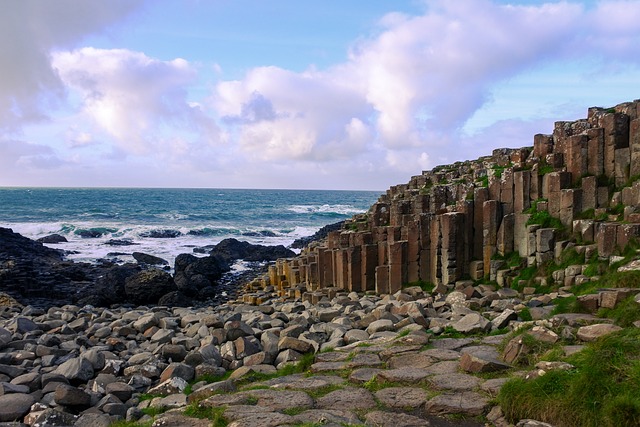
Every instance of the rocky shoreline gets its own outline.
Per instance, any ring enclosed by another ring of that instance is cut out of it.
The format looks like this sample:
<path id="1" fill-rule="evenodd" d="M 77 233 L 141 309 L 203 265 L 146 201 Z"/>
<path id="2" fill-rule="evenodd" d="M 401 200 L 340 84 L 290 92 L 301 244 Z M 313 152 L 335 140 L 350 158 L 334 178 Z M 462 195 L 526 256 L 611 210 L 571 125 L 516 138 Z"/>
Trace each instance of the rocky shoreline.
<path id="1" fill-rule="evenodd" d="M 8 296 L 4 297 L 0 323 L 0 426 L 107 426 L 124 419 L 141 426 L 209 426 L 212 420 L 195 418 L 194 413 L 218 414 L 234 426 L 314 425 L 449 426 L 508 425 L 494 399 L 508 378 L 538 376 L 554 369 L 567 369 L 566 364 L 542 361 L 533 366 L 522 366 L 518 361 L 529 353 L 519 336 L 506 335 L 520 329 L 541 343 L 556 342 L 571 336 L 571 344 L 560 347 L 565 354 L 574 353 L 599 336 L 621 329 L 610 321 L 587 314 L 549 315 L 555 303 L 572 296 L 570 287 L 551 294 L 524 294 L 511 289 L 462 281 L 446 292 L 425 291 L 416 285 L 387 296 L 365 295 L 330 288 L 320 297 L 286 301 L 264 290 L 261 305 L 249 305 L 239 300 L 212 307 L 115 306 L 110 308 L 70 305 L 45 309 L 22 305 Z M 610 289 L 599 292 L 598 299 L 616 302 L 639 293 L 638 289 Z M 283 374 L 291 365 L 305 363 L 305 372 Z M 517 426 L 549 425 L 524 419 Z M 535 320 L 523 320 L 532 314 Z"/>
<path id="2" fill-rule="evenodd" d="M 0 289 L 24 304 L 42 308 L 70 304 L 101 306 L 107 307 L 116 304 L 158 304 L 170 306 L 202 306 L 219 304 L 234 298 L 238 287 L 264 271 L 266 263 L 280 258 L 294 256 L 294 252 L 281 246 L 253 245 L 233 239 L 225 239 L 218 244 L 198 249 L 199 255 L 181 254 L 176 258 L 173 276 L 167 265 L 167 261 L 144 253 L 133 252 L 136 263 L 118 264 L 110 260 L 99 260 L 95 263 L 67 262 L 64 251 L 50 248 L 15 233 L 10 229 L 0 227 Z M 232 266 L 239 260 L 244 260 L 248 267 L 240 272 L 233 271 Z"/>

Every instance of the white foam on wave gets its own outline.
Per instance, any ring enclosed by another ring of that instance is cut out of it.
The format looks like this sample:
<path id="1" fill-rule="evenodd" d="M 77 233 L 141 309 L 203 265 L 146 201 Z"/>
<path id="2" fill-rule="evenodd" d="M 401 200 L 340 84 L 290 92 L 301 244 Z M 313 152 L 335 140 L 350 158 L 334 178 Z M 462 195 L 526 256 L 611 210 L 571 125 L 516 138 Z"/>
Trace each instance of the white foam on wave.
<path id="1" fill-rule="evenodd" d="M 114 259 L 125 262 L 133 262 L 132 252 L 141 252 L 166 259 L 173 268 L 175 257 L 183 253 L 191 253 L 197 256 L 204 256 L 193 252 L 194 248 L 217 244 L 223 239 L 231 237 L 254 244 L 273 246 L 277 245 L 290 246 L 295 239 L 311 235 L 320 228 L 298 226 L 291 230 L 271 230 L 276 235 L 262 235 L 258 233 L 265 228 L 241 230 L 231 227 L 210 226 L 186 227 L 170 227 L 142 225 L 127 225 L 111 223 L 74 223 L 53 222 L 51 223 L 23 223 L 3 224 L 19 234 L 34 240 L 56 233 L 64 236 L 69 242 L 57 244 L 46 244 L 46 246 L 67 251 L 67 259 L 79 262 L 95 262 L 99 259 Z M 146 232 L 165 229 L 178 230 L 183 234 L 173 238 L 163 238 L 141 237 Z M 93 229 L 111 229 L 117 231 L 107 232 L 100 237 L 86 238 L 74 233 L 78 230 L 90 230 Z M 196 235 L 188 234 L 189 230 L 205 228 L 228 230 L 219 235 Z M 122 246 L 106 244 L 112 240 L 127 240 L 135 244 Z M 255 231 L 257 235 L 242 236 L 242 232 Z"/>
<path id="2" fill-rule="evenodd" d="M 317 213 L 324 214 L 353 215 L 367 211 L 354 207 L 356 206 L 346 205 L 329 205 L 325 204 L 323 205 L 292 205 L 286 208 L 290 211 L 301 214 L 312 214 Z"/>

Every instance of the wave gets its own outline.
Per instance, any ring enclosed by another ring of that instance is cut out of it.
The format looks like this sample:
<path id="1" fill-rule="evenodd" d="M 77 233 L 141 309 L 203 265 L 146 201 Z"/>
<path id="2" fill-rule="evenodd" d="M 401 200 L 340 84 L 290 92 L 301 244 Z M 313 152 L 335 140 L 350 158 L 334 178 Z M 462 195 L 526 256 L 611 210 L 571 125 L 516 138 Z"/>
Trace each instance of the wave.
<path id="1" fill-rule="evenodd" d="M 347 216 L 365 212 L 365 210 L 349 205 L 337 204 L 335 205 L 323 204 L 321 205 L 294 205 L 287 207 L 287 210 L 300 214 L 324 214 L 345 215 Z"/>
<path id="2" fill-rule="evenodd" d="M 176 256 L 182 253 L 194 253 L 194 249 L 215 244 L 226 238 L 234 238 L 252 243 L 272 246 L 281 245 L 288 247 L 297 239 L 314 234 L 321 227 L 314 225 L 303 225 L 285 224 L 268 227 L 198 225 L 186 227 L 162 227 L 130 224 L 79 222 L 74 223 L 62 222 L 53 222 L 49 223 L 20 223 L 2 224 L 27 237 L 36 239 L 53 234 L 60 234 L 67 238 L 68 242 L 57 244 L 47 244 L 47 246 L 67 251 L 67 258 L 74 261 L 87 262 L 95 262 L 100 259 L 108 259 L 118 262 L 133 262 L 132 251 L 142 252 L 165 259 L 172 266 Z"/>

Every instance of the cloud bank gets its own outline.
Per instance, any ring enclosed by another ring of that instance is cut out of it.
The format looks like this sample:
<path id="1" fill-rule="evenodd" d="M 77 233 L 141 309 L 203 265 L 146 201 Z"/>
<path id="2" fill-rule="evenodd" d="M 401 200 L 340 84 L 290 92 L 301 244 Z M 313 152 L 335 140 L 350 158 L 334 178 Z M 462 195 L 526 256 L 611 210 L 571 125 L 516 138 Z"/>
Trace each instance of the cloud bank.
<path id="1" fill-rule="evenodd" d="M 146 171 L 135 175 L 132 185 L 170 185 L 236 187 L 358 188 L 383 189 L 437 164 L 478 156 L 500 146 L 530 145 L 533 133 L 551 131 L 550 121 L 559 117 L 539 116 L 525 120 L 518 116 L 517 108 L 535 108 L 525 100 L 500 99 L 500 90 L 522 75 L 539 76 L 536 89 L 549 104 L 559 99 L 598 101 L 607 88 L 593 88 L 599 74 L 640 77 L 640 2 L 630 1 L 602 1 L 591 7 L 576 2 L 558 2 L 529 6 L 503 4 L 487 0 L 455 2 L 427 1 L 423 14 L 414 16 L 392 12 L 381 18 L 372 34 L 354 41 L 344 62 L 322 70 L 311 67 L 299 73 L 275 65 L 255 67 L 233 81 L 218 76 L 203 83 L 207 67 L 221 67 L 212 52 L 211 64 L 194 63 L 187 58 L 158 59 L 126 48 L 103 49 L 77 45 L 86 34 L 100 32 L 141 6 L 128 1 L 110 3 L 109 11 L 78 10 L 69 15 L 45 15 L 44 2 L 24 1 L 15 13 L 34 22 L 30 31 L 3 15 L 0 24 L 14 25 L 11 30 L 20 36 L 21 46 L 0 42 L 0 60 L 11 69 L 7 80 L 0 83 L 0 119 L 3 162 L 11 171 L 31 158 L 30 167 L 54 169 L 68 177 L 81 174 L 96 177 L 95 185 L 105 185 L 105 168 L 123 168 L 129 163 Z M 42 120 L 54 121 L 65 144 L 58 146 L 43 139 L 16 142 L 15 134 Z M 567 76 L 594 77 L 572 91 L 554 85 L 554 76 L 544 72 L 565 63 Z M 495 117 L 487 127 L 465 129 L 474 115 L 503 104 L 508 117 Z M 583 115 L 587 106 L 574 101 L 568 112 Z M 210 87 L 206 96 L 193 88 Z M 0 173 L 0 184 L 11 181 Z M 63 7 L 77 6 L 76 2 L 67 1 Z M 617 102 L 639 96 L 631 94 Z"/>

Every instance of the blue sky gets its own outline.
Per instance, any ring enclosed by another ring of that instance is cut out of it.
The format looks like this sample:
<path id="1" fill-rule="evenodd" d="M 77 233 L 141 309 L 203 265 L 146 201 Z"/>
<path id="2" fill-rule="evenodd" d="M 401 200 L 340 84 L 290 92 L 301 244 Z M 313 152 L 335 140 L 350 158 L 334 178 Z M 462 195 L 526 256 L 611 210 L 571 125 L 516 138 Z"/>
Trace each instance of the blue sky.
<path id="1" fill-rule="evenodd" d="M 7 1 L 0 23 L 0 186 L 94 186 L 362 189 L 383 190 L 437 165 L 486 155 L 495 148 L 531 145 L 534 133 L 551 133 L 553 121 L 583 118 L 589 106 L 610 106 L 640 97 L 640 1 L 603 0 L 562 2 L 465 0 L 313 2 L 238 0 L 234 1 L 56 0 Z"/>

